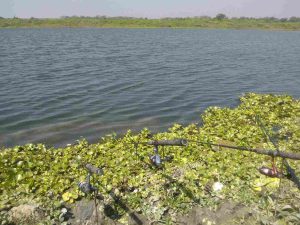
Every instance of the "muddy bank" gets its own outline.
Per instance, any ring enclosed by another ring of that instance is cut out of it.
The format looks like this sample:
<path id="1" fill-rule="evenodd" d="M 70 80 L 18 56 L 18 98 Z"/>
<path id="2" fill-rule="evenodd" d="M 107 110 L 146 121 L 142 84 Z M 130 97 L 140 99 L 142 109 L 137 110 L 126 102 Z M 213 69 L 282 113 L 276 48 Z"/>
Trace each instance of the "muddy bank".
<path id="1" fill-rule="evenodd" d="M 236 223 L 245 224 L 251 224 L 251 218 L 254 212 L 249 208 L 242 204 L 226 201 L 221 203 L 218 207 L 212 208 L 208 208 L 197 206 L 192 209 L 184 215 L 178 215 L 175 217 L 170 220 L 173 224 L 194 225 L 232 224 Z M 92 200 L 82 200 L 73 205 L 62 209 L 63 214 L 62 218 L 63 224 L 86 225 L 91 225 L 95 224 L 104 225 L 121 225 L 122 223 L 117 222 L 112 216 L 110 210 L 112 210 L 111 206 L 105 205 L 100 201 L 97 201 L 97 213 L 95 209 L 95 202 Z M 45 221 L 44 215 L 45 216 L 44 209 L 32 204 L 25 204 L 13 208 L 8 211 L 7 210 L 8 218 L 11 224 L 38 224 Z M 154 225 L 162 224 L 163 221 L 159 220 L 148 220 L 145 216 L 133 211 L 128 211 L 123 222 L 132 225 Z"/>

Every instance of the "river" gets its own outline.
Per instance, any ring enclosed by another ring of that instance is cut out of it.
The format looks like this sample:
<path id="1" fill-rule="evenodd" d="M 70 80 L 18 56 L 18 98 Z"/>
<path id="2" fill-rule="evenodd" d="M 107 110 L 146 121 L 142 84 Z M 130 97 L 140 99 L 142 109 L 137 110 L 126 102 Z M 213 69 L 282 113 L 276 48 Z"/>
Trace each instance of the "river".
<path id="1" fill-rule="evenodd" d="M 41 142 L 51 146 L 63 146 L 83 137 L 92 142 L 99 140 L 101 136 L 112 133 L 122 134 L 128 129 L 138 131 L 146 126 L 154 132 L 164 131 L 174 123 L 187 124 L 200 121 L 200 115 L 208 106 L 234 107 L 239 104 L 238 98 L 245 92 L 288 94 L 300 98 L 300 32 L 243 30 L 157 29 L 104 29 L 84 28 L 76 29 L 64 28 L 62 29 L 0 29 L 0 146 L 13 146 L 31 142 L 36 143 Z"/>

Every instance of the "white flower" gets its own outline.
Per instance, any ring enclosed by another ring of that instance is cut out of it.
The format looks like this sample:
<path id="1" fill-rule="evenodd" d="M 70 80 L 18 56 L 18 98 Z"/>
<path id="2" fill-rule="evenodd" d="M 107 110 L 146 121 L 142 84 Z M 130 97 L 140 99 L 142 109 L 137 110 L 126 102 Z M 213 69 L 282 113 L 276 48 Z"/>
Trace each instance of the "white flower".
<path id="1" fill-rule="evenodd" d="M 219 182 L 215 182 L 212 187 L 213 191 L 219 192 L 217 191 L 223 190 L 221 189 L 225 186 L 223 184 Z"/>
<path id="2" fill-rule="evenodd" d="M 66 208 L 62 208 L 61 210 L 62 214 L 66 214 L 67 213 L 67 209 Z"/>

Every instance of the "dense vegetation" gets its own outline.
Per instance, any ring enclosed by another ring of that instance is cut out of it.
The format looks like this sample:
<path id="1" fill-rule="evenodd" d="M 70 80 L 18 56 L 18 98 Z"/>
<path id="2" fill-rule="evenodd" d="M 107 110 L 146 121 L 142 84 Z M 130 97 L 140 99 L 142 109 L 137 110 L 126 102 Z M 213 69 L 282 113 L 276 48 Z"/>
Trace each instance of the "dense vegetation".
<path id="1" fill-rule="evenodd" d="M 255 116 L 259 116 L 266 126 L 267 130 L 278 143 L 281 150 L 300 153 L 300 101 L 288 96 L 264 95 L 251 93 L 241 97 L 241 104 L 235 109 L 212 107 L 207 109 L 202 116 L 203 123 L 200 127 L 194 124 L 184 127 L 176 123 L 168 132 L 153 134 L 146 128 L 136 135 L 129 131 L 124 137 L 118 138 L 114 135 L 110 135 L 103 138 L 97 144 L 90 144 L 85 140 L 80 140 L 77 144 L 58 149 L 48 148 L 41 144 L 31 144 L 0 150 L 0 221 L 5 224 L 8 210 L 12 207 L 23 203 L 34 202 L 42 206 L 46 211 L 48 216 L 45 220 L 50 221 L 64 220 L 60 209 L 83 198 L 84 194 L 78 191 L 77 182 L 85 178 L 86 172 L 81 165 L 85 163 L 90 163 L 103 168 L 104 172 L 103 176 L 95 180 L 95 184 L 104 198 L 104 202 L 113 208 L 114 219 L 126 224 L 125 217 L 126 212 L 109 196 L 113 193 L 120 198 L 130 208 L 143 214 L 152 221 L 159 221 L 169 224 L 175 223 L 176 215 L 183 213 L 198 205 L 205 207 L 214 207 L 226 200 L 236 201 L 253 209 L 252 222 L 267 224 L 276 222 L 286 224 L 297 224 L 300 219 L 300 192 L 292 182 L 286 179 L 282 180 L 279 188 L 280 179 L 276 178 L 268 178 L 258 173 L 257 168 L 271 165 L 270 157 L 244 152 L 226 149 L 216 149 L 208 145 L 201 145 L 191 142 L 185 147 L 164 147 L 164 154 L 174 157 L 173 161 L 164 163 L 164 169 L 158 169 L 149 165 L 148 155 L 153 153 L 153 147 L 145 145 L 135 145 L 134 142 L 143 142 L 152 140 L 184 138 L 215 143 L 226 143 L 241 146 L 275 149 L 265 136 L 255 120 Z M 224 185 L 223 189 L 214 192 L 211 185 L 217 181 Z M 289 160 L 290 164 L 300 176 L 300 163 Z M 280 169 L 281 160 L 277 158 L 277 165 Z"/>
<path id="2" fill-rule="evenodd" d="M 88 27 L 111 28 L 185 28 L 204 28 L 211 29 L 215 28 L 228 29 L 260 29 L 283 30 L 300 30 L 300 18 L 295 17 L 278 19 L 274 18 L 259 18 L 261 19 L 241 17 L 243 18 L 233 18 L 229 19 L 223 14 L 219 14 L 215 18 L 205 17 L 181 18 L 171 18 L 155 19 L 139 18 L 117 17 L 63 17 L 59 19 L 38 19 L 34 18 L 26 19 L 15 18 L 9 19 L 0 18 L 0 28 L 16 28 L 20 27 L 27 28 L 40 28 L 45 27 L 45 28 L 68 27 Z"/>

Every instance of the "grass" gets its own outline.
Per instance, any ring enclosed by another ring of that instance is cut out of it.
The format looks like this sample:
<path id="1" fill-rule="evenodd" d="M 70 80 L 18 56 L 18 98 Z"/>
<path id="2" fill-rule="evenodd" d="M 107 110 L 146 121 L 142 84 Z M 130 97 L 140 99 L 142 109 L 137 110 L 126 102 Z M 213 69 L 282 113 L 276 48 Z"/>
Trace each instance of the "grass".
<path id="1" fill-rule="evenodd" d="M 25 19 L 16 18 L 8 19 L 0 18 L 0 28 L 62 28 L 66 27 L 75 28 L 91 27 L 100 28 L 187 28 L 210 29 L 250 29 L 273 30 L 300 30 L 300 21 L 272 19 L 266 18 L 259 19 L 249 18 L 218 19 L 214 18 L 169 18 L 159 19 L 127 18 L 117 17 L 113 18 L 99 17 L 66 17 L 68 18 L 50 19 L 39 19 L 35 18 Z"/>

